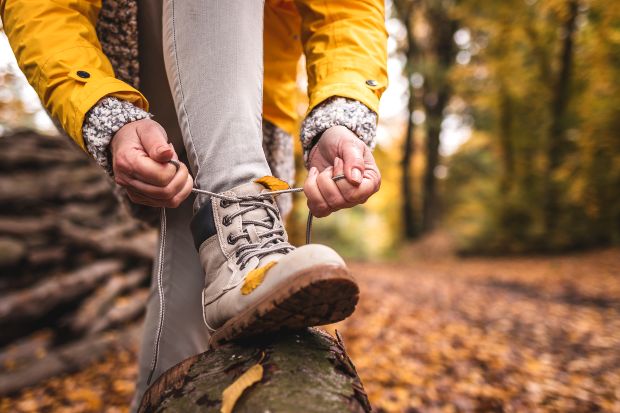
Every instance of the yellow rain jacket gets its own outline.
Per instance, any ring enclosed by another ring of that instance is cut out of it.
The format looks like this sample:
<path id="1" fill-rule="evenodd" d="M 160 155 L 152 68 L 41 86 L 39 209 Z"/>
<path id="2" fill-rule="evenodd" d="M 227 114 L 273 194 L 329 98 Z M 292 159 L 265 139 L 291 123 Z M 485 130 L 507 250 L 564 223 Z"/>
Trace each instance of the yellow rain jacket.
<path id="1" fill-rule="evenodd" d="M 289 133 L 294 134 L 297 121 L 296 69 L 301 53 L 305 53 L 308 78 L 309 111 L 328 97 L 341 96 L 358 100 L 377 113 L 380 95 L 387 88 L 386 53 L 387 35 L 384 24 L 384 0 L 265 0 L 264 57 L 264 117 Z M 138 90 L 115 77 L 114 71 L 99 42 L 95 29 L 102 0 L 0 0 L 0 13 L 5 30 L 20 67 L 38 94 L 45 108 L 72 138 L 83 148 L 82 125 L 86 112 L 104 96 L 113 96 L 129 101 L 148 111 L 148 102 Z"/>

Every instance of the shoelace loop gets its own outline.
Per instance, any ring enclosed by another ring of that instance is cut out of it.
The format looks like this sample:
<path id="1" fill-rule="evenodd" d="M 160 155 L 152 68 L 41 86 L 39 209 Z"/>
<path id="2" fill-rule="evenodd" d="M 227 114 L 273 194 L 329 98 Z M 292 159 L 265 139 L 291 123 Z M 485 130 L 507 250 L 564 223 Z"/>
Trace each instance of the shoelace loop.
<path id="1" fill-rule="evenodd" d="M 278 211 L 270 199 L 268 203 L 255 200 L 243 196 L 239 198 L 239 205 L 242 209 L 227 215 L 224 215 L 222 219 L 224 225 L 229 225 L 236 216 L 242 216 L 242 226 L 251 225 L 267 228 L 267 230 L 256 234 L 260 241 L 256 243 L 252 243 L 251 237 L 247 231 L 241 234 L 234 236 L 230 233 L 226 241 L 233 246 L 239 239 L 246 239 L 249 243 L 239 247 L 235 253 L 237 259 L 236 263 L 243 269 L 249 260 L 254 257 L 261 258 L 272 253 L 280 252 L 286 253 L 293 249 L 293 246 L 288 243 L 284 236 L 285 233 L 282 225 L 275 225 L 278 220 Z M 243 219 L 243 216 L 247 213 L 258 209 L 263 209 L 267 212 L 267 216 L 261 220 Z M 233 202 L 226 201 L 227 205 L 222 207 L 226 208 Z"/>
<path id="2" fill-rule="evenodd" d="M 246 195 L 235 197 L 221 194 L 198 188 L 193 188 L 192 191 L 194 193 L 211 196 L 225 201 L 234 203 L 246 201 L 260 201 L 264 199 L 269 199 L 270 197 L 289 193 L 303 192 L 303 188 L 298 187 L 280 190 L 263 192 L 255 195 Z M 311 243 L 311 233 L 313 217 L 311 212 L 309 211 L 307 219 L 306 230 L 306 244 Z M 344 175 L 340 174 L 331 178 L 335 182 L 339 180 L 344 179 Z M 241 210 L 237 212 L 241 215 Z M 275 207 L 271 206 L 274 209 L 275 211 Z"/>

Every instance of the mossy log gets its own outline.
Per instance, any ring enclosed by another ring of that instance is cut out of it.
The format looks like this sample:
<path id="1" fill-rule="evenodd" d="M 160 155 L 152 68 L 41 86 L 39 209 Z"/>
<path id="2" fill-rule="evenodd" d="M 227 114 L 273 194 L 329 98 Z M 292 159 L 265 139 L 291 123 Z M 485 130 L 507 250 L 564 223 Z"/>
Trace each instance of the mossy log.
<path id="1" fill-rule="evenodd" d="M 183 361 L 166 372 L 149 388 L 143 397 L 139 412 L 189 413 L 194 412 L 221 412 L 222 394 L 236 379 L 253 366 L 260 363 L 263 367 L 263 374 L 260 380 L 243 391 L 234 406 L 234 412 L 239 413 L 269 412 L 273 413 L 286 412 L 307 413 L 370 412 L 371 408 L 361 382 L 339 336 L 335 339 L 317 328 L 303 331 L 275 334 L 269 337 L 238 343 L 229 343 Z"/>

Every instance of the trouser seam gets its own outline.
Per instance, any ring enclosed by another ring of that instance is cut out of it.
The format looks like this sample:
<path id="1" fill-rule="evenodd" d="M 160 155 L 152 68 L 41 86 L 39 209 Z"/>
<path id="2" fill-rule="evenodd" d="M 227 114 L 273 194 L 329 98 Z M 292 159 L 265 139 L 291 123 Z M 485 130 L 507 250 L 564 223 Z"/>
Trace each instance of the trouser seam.
<path id="1" fill-rule="evenodd" d="M 178 83 L 181 100 L 181 107 L 186 119 L 187 125 L 187 131 L 189 138 L 194 159 L 196 159 L 196 172 L 195 176 L 199 176 L 200 170 L 201 168 L 197 150 L 194 143 L 194 139 L 191 128 L 189 115 L 186 108 L 185 101 L 185 97 L 181 75 L 179 61 L 176 33 L 175 14 L 175 0 L 170 0 L 171 8 L 172 40 L 174 56 L 174 62 L 176 70 L 176 74 L 175 78 Z M 195 185 L 199 186 L 199 182 L 195 181 Z"/>
<path id="2" fill-rule="evenodd" d="M 157 328 L 153 351 L 153 357 L 149 374 L 147 381 L 147 385 L 150 385 L 155 371 L 157 367 L 162 334 L 164 325 L 165 315 L 165 300 L 163 284 L 163 274 L 165 258 L 166 238 L 166 232 L 167 228 L 165 208 L 161 208 L 161 232 L 160 239 L 159 260 L 156 277 L 157 281 L 157 287 L 159 298 L 159 320 Z"/>

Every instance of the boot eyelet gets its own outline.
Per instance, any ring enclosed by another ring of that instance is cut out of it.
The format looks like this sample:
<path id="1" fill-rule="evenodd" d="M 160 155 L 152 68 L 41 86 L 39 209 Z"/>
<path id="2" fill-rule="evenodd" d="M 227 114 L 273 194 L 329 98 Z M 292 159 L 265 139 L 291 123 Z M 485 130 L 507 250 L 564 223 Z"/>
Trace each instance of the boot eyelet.
<path id="1" fill-rule="evenodd" d="M 225 226 L 229 226 L 231 223 L 231 221 L 228 216 L 224 216 L 222 220 L 222 224 Z"/>
<path id="2" fill-rule="evenodd" d="M 232 234 L 229 234 L 227 238 L 227 241 L 229 245 L 234 245 L 235 243 L 235 242 L 232 238 Z"/>
<path id="3" fill-rule="evenodd" d="M 230 206 L 230 204 L 227 200 L 223 199 L 221 199 L 220 202 L 220 207 L 224 208 L 228 208 L 226 207 Z"/>

